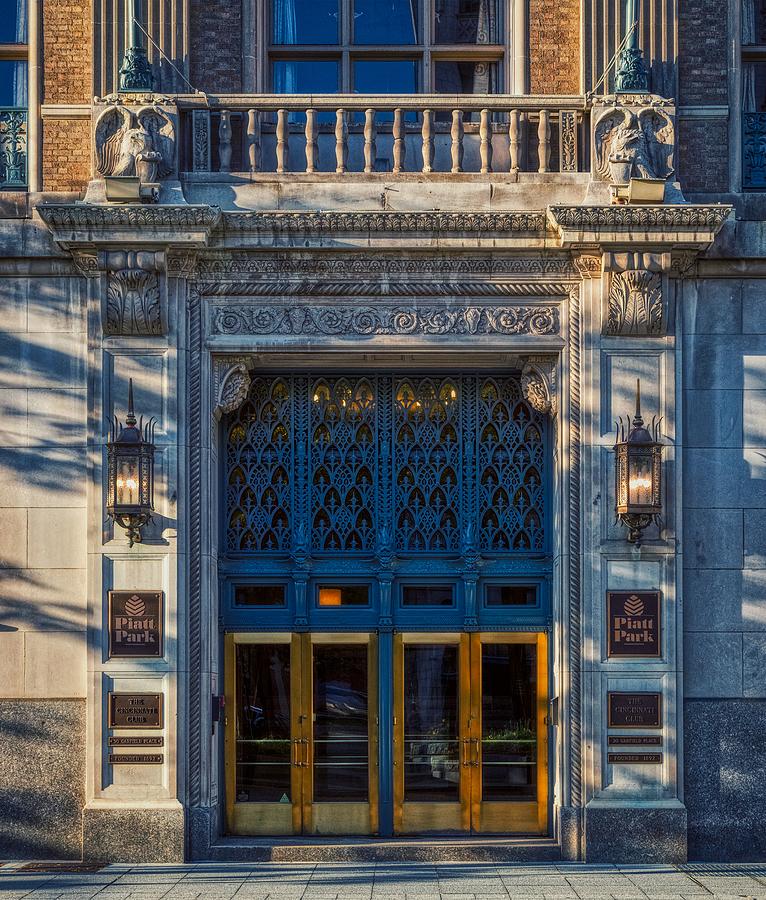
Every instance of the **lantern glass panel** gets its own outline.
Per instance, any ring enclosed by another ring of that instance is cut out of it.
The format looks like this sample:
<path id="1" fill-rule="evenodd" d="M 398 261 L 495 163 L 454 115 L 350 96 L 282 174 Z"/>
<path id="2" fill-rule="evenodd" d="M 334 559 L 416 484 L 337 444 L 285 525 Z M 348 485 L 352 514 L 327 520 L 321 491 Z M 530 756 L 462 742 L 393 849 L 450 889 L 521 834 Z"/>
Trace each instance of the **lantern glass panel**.
<path id="1" fill-rule="evenodd" d="M 629 493 L 631 506 L 653 507 L 652 458 L 651 454 L 634 452 L 629 455 Z"/>
<path id="2" fill-rule="evenodd" d="M 138 457 L 132 456 L 130 457 L 118 457 L 117 462 L 116 485 L 116 498 L 118 506 L 136 506 L 140 504 Z"/>

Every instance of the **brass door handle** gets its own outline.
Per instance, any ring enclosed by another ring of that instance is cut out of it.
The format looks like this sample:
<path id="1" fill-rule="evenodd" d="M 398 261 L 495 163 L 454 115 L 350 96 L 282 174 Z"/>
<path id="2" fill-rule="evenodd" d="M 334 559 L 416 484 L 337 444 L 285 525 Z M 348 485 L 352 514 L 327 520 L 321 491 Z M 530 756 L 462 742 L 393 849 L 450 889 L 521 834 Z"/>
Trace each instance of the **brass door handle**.
<path id="1" fill-rule="evenodd" d="M 301 764 L 304 768 L 309 768 L 309 743 L 308 739 L 303 739 L 301 742 L 303 746 L 303 760 Z"/>
<path id="2" fill-rule="evenodd" d="M 471 762 L 469 758 L 469 754 L 471 739 L 469 738 L 464 738 L 462 741 L 462 767 L 471 767 Z"/>
<path id="3" fill-rule="evenodd" d="M 292 741 L 292 765 L 295 767 L 300 767 L 300 763 L 298 757 L 298 751 L 300 742 L 297 738 Z"/>
<path id="4" fill-rule="evenodd" d="M 480 764 L 481 742 L 478 738 L 471 739 L 475 745 L 475 757 L 472 764 L 473 766 L 478 768 Z"/>

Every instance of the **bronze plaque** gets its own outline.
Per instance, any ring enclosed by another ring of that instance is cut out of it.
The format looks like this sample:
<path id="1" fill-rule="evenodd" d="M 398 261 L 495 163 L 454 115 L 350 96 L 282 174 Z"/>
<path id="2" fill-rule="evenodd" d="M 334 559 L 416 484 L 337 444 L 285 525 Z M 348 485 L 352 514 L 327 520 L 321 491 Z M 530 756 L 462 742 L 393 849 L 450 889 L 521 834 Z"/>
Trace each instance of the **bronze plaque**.
<path id="1" fill-rule="evenodd" d="M 607 592 L 608 658 L 658 658 L 662 656 L 661 611 L 661 595 L 657 590 L 647 592 Z"/>
<path id="2" fill-rule="evenodd" d="M 609 692 L 608 697 L 608 724 L 610 728 L 662 728 L 662 695 L 658 693 L 641 692 L 637 693 Z"/>
<path id="3" fill-rule="evenodd" d="M 108 696 L 108 724 L 110 728 L 139 729 L 159 729 L 163 727 L 163 693 L 116 693 L 110 692 Z"/>
<path id="4" fill-rule="evenodd" d="M 164 737 L 160 736 L 109 736 L 108 741 L 108 747 L 134 747 L 139 746 L 156 747 L 160 747 L 164 746 Z"/>
<path id="5" fill-rule="evenodd" d="M 661 736 L 635 735 L 637 736 L 618 736 L 610 735 L 608 738 L 608 744 L 611 746 L 623 746 L 627 745 L 634 746 L 662 746 L 663 740 Z"/>
<path id="6" fill-rule="evenodd" d="M 108 597 L 109 658 L 136 658 L 140 657 L 159 658 L 163 656 L 164 593 L 160 591 L 110 591 Z"/>
<path id="7" fill-rule="evenodd" d="M 609 764 L 662 764 L 663 758 L 663 753 L 608 753 L 608 760 Z"/>
<path id="8" fill-rule="evenodd" d="M 135 765 L 138 764 L 162 764 L 164 760 L 164 754 L 156 754 L 146 753 L 144 754 L 109 754 L 108 761 L 110 765 L 125 764 Z"/>

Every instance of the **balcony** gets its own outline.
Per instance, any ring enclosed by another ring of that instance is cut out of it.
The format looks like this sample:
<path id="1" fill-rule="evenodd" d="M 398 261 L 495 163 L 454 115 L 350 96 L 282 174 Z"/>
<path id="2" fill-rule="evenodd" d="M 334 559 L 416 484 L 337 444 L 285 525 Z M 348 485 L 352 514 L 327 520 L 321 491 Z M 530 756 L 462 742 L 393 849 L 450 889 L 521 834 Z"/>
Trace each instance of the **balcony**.
<path id="1" fill-rule="evenodd" d="M 590 112 L 584 96 L 544 97 L 497 95 L 332 95 L 185 96 L 177 98 L 180 116 L 180 169 L 189 180 L 223 180 L 231 174 L 304 175 L 331 174 L 335 177 L 382 174 L 389 178 L 413 173 L 449 175 L 503 173 L 580 173 L 589 171 Z"/>
<path id="2" fill-rule="evenodd" d="M 0 108 L 0 189 L 24 189 L 27 184 L 27 109 L 13 108 Z"/>

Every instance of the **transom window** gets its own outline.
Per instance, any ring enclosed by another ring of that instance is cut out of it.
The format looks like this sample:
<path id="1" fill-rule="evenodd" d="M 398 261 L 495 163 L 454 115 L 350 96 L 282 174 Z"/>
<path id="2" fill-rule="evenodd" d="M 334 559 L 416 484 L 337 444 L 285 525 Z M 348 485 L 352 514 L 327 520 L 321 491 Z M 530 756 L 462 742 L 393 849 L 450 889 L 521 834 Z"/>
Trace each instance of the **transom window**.
<path id="1" fill-rule="evenodd" d="M 328 376 L 254 377 L 248 399 L 226 425 L 225 539 L 230 554 L 286 554 L 297 550 L 313 555 L 390 553 L 444 555 L 477 552 L 492 555 L 547 550 L 545 485 L 548 462 L 547 423 L 523 398 L 516 377 L 368 375 Z"/>
<path id="2" fill-rule="evenodd" d="M 268 0 L 270 41 L 267 79 L 275 93 L 332 93 L 336 92 L 389 93 L 441 92 L 448 93 L 491 93 L 502 89 L 507 53 L 505 5 L 497 0 Z"/>

